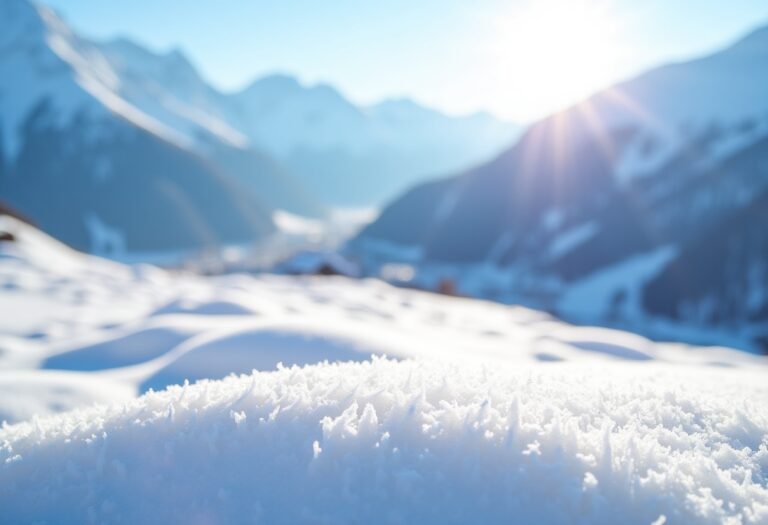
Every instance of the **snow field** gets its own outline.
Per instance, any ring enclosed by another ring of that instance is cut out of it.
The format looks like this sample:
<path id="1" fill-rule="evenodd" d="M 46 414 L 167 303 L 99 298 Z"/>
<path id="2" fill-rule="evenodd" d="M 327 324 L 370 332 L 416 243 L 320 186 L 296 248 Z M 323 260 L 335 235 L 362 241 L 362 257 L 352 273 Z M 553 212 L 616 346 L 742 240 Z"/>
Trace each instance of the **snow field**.
<path id="1" fill-rule="evenodd" d="M 0 246 L 0 420 L 7 420 L 0 429 L 0 523 L 605 523 L 687 523 L 768 524 L 768 387 L 765 358 L 732 350 L 653 342 L 635 334 L 602 328 L 572 326 L 534 310 L 395 288 L 374 280 L 233 275 L 213 279 L 170 273 L 144 266 L 124 266 L 73 252 L 26 225 L 0 216 L 0 224 L 18 239 Z"/>

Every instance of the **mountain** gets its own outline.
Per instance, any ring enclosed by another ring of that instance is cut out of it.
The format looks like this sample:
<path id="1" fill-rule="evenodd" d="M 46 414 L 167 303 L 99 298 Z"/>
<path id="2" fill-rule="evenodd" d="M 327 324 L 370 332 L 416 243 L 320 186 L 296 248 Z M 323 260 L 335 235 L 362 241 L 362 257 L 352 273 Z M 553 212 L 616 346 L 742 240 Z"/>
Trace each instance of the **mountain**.
<path id="1" fill-rule="evenodd" d="M 275 74 L 258 79 L 243 90 L 232 95 L 229 109 L 232 121 L 253 141 L 279 157 L 290 155 L 295 149 L 304 148 L 321 150 L 348 147 L 356 152 L 367 145 L 365 136 L 366 120 L 361 111 L 332 87 L 324 84 L 308 87 L 301 85 L 297 79 L 289 75 Z"/>
<path id="2" fill-rule="evenodd" d="M 291 75 L 275 74 L 259 78 L 238 93 L 222 93 L 209 86 L 182 53 L 177 50 L 163 54 L 153 53 L 125 38 L 98 44 L 121 80 L 120 95 L 195 144 L 208 156 L 231 167 L 239 179 L 248 181 L 250 177 L 240 175 L 252 159 L 232 160 L 232 152 L 257 150 L 273 160 L 273 168 L 282 170 L 282 176 L 273 178 L 271 187 L 256 187 L 279 207 L 297 213 L 316 217 L 323 214 L 311 199 L 332 206 L 375 206 L 418 181 L 468 166 L 496 153 L 518 134 L 519 126 L 501 122 L 486 114 L 463 117 L 450 117 L 406 99 L 390 100 L 368 107 L 357 107 L 329 84 L 304 85 Z M 202 139 L 200 130 L 233 147 L 222 153 Z M 265 185 L 265 176 L 259 179 Z"/>
<path id="3" fill-rule="evenodd" d="M 744 334 L 744 326 L 768 320 L 768 285 L 763 277 L 765 235 L 756 224 L 744 229 L 751 219 L 758 219 L 768 186 L 768 26 L 750 34 L 723 51 L 695 60 L 664 66 L 600 92 L 582 102 L 534 124 L 516 144 L 491 161 L 459 175 L 417 187 L 391 204 L 350 246 L 367 259 L 373 271 L 387 261 L 415 262 L 425 280 L 435 269 L 463 280 L 465 288 L 481 294 L 531 303 L 586 322 L 631 323 L 646 315 Z M 736 295 L 745 301 L 746 279 L 750 279 L 750 312 L 732 306 Z"/>
<path id="4" fill-rule="evenodd" d="M 304 86 L 291 76 L 275 75 L 260 79 L 239 93 L 224 94 L 210 86 L 180 50 L 156 53 L 124 38 L 99 43 L 75 34 L 52 10 L 21 0 L 5 0 L 0 9 L 0 199 L 20 209 L 47 230 L 73 246 L 114 256 L 206 249 L 226 243 L 249 242 L 274 230 L 270 216 L 279 209 L 316 219 L 326 216 L 329 205 L 374 206 L 419 180 L 471 164 L 500 149 L 518 129 L 485 116 L 452 118 L 407 101 L 388 102 L 369 108 L 355 106 L 329 85 Z"/>
<path id="5" fill-rule="evenodd" d="M 238 137 L 228 129 L 207 124 L 200 115 L 175 104 L 176 99 L 166 98 L 158 86 L 146 81 L 155 77 L 131 73 L 95 44 L 74 34 L 51 10 L 20 0 L 5 0 L 0 6 L 0 193 L 0 197 L 48 231 L 74 247 L 119 257 L 129 254 L 208 249 L 224 244 L 250 242 L 274 230 L 270 211 L 252 188 L 207 155 L 206 151 L 239 152 Z M 164 72 L 182 85 L 195 74 L 179 55 L 166 56 L 169 66 Z M 279 176 L 266 161 L 253 166 L 252 177 L 275 178 Z"/>
<path id="6" fill-rule="evenodd" d="M 193 150 L 221 168 L 272 208 L 285 210 L 298 214 L 317 218 L 326 215 L 326 207 L 304 187 L 286 167 L 267 152 L 260 141 L 250 140 L 235 123 L 239 111 L 233 110 L 231 98 L 212 88 L 200 75 L 184 54 L 177 50 L 162 54 L 152 52 L 129 40 L 122 38 L 98 44 L 99 48 L 121 80 L 118 89 L 121 96 L 186 138 Z"/>
<path id="7" fill-rule="evenodd" d="M 416 182 L 471 165 L 495 153 L 519 134 L 520 126 L 498 121 L 485 113 L 463 117 L 451 117 L 406 99 L 391 100 L 367 107 L 356 106 L 329 85 L 304 86 L 291 76 L 273 75 L 259 79 L 242 91 L 233 95 L 230 109 L 231 121 L 242 132 L 291 169 L 307 188 L 325 202 L 341 206 L 378 206 Z"/>
<path id="8" fill-rule="evenodd" d="M 259 78 L 237 93 L 221 93 L 206 83 L 186 57 L 178 49 L 162 54 L 152 52 L 124 38 L 97 44 L 121 80 L 118 89 L 121 96 L 183 136 L 208 158 L 225 166 L 240 180 L 250 184 L 277 208 L 312 217 L 323 216 L 322 206 L 377 206 L 417 182 L 472 165 L 496 153 L 519 134 L 520 126 L 502 122 L 484 113 L 461 117 L 451 117 L 406 99 L 390 100 L 366 107 L 353 104 L 332 86 L 326 84 L 304 85 L 291 75 L 275 74 Z M 251 177 L 248 168 L 255 163 L 272 165 L 265 173 L 279 172 L 275 177 Z M 210 145 L 210 135 L 217 139 L 214 143 L 229 146 L 224 150 Z M 260 153 L 257 158 L 242 155 L 243 151 Z"/>

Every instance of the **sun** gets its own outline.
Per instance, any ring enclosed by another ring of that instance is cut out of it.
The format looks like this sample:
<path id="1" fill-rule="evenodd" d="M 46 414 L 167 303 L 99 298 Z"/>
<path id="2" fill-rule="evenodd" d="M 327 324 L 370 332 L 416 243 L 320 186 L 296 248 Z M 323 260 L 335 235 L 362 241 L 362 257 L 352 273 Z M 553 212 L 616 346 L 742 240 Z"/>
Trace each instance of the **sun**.
<path id="1" fill-rule="evenodd" d="M 492 60 L 502 84 L 513 87 L 501 96 L 508 97 L 507 104 L 525 108 L 532 114 L 571 104 L 605 85 L 614 78 L 624 51 L 621 20 L 609 2 L 600 0 L 540 0 L 517 7 L 499 17 L 494 25 L 496 29 L 491 37 Z"/>

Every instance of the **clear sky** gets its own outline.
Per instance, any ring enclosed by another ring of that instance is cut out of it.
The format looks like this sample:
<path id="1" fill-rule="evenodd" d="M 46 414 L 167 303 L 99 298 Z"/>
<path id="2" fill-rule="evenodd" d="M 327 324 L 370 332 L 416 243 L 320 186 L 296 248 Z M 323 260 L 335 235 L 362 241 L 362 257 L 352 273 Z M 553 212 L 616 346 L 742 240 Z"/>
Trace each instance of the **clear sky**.
<path id="1" fill-rule="evenodd" d="M 56 8 L 81 33 L 99 39 L 125 35 L 155 50 L 182 49 L 212 84 L 225 91 L 241 88 L 257 76 L 273 72 L 293 73 L 306 83 L 329 82 L 359 104 L 391 97 L 407 96 L 453 114 L 485 110 L 505 118 L 521 121 L 532 120 L 573 102 L 598 89 L 664 62 L 697 56 L 726 45 L 753 28 L 768 23 L 767 0 L 71 0 L 39 0 Z"/>

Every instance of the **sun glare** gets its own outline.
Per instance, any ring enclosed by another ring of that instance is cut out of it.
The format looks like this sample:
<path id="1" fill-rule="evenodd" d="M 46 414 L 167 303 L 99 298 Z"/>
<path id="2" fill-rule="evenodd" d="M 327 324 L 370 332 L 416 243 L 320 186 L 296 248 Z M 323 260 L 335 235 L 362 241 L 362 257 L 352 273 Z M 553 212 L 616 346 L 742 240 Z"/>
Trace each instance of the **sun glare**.
<path id="1" fill-rule="evenodd" d="M 530 3 L 509 12 L 496 21 L 497 31 L 491 37 L 492 55 L 503 85 L 514 85 L 513 92 L 499 94 L 509 100 L 510 106 L 523 107 L 533 116 L 572 103 L 599 88 L 612 79 L 621 60 L 624 49 L 621 37 L 620 20 L 608 2 L 597 0 L 544 0 Z"/>

